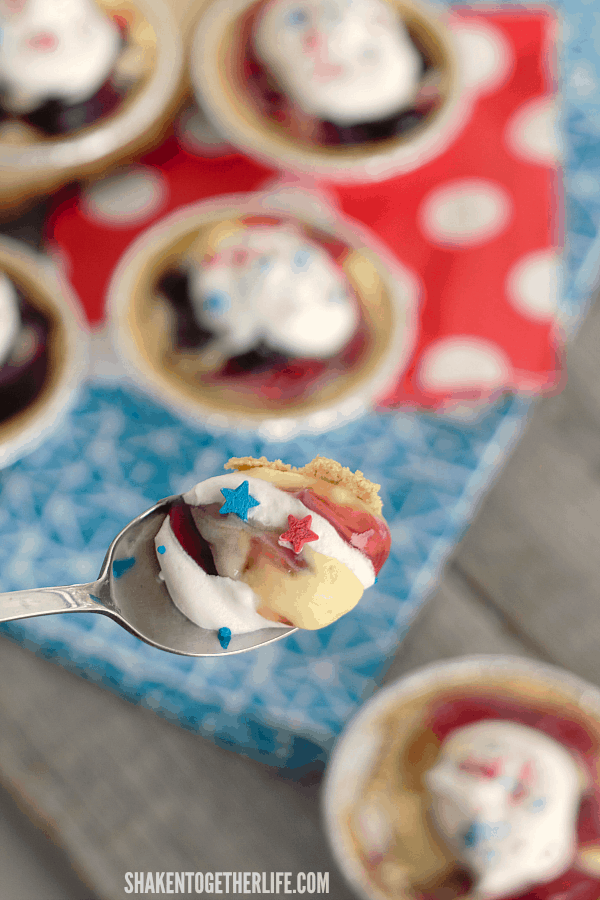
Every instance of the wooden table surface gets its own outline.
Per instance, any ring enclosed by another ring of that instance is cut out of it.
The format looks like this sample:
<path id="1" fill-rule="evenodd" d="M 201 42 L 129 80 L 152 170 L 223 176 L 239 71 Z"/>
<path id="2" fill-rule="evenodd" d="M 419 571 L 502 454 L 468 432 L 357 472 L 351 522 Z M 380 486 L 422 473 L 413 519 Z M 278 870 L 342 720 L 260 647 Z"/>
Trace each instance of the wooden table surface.
<path id="1" fill-rule="evenodd" d="M 0 778 L 6 790 L 0 797 L 0 898 L 9 900 L 124 900 L 125 871 L 330 871 L 330 895 L 340 900 L 352 897 L 328 851 L 320 821 L 318 776 L 309 784 L 294 784 L 275 771 L 237 756 L 124 701 L 7 641 L 0 639 Z M 554 662 L 600 685 L 600 353 L 600 304 L 596 303 L 568 353 L 569 380 L 562 393 L 538 402 L 525 433 L 467 533 L 389 670 L 388 680 L 434 660 L 472 653 L 512 653 Z M 42 827 L 33 830 L 23 810 Z"/>

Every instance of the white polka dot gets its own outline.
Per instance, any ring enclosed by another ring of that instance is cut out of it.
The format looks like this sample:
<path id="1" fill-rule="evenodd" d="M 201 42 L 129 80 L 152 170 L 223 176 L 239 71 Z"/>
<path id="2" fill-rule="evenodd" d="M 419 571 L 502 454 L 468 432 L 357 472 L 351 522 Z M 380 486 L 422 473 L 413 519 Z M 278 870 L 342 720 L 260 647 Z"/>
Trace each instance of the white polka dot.
<path id="1" fill-rule="evenodd" d="M 463 83 L 466 88 L 488 93 L 499 89 L 506 81 L 514 68 L 514 53 L 510 43 L 498 29 L 488 25 L 462 22 L 459 20 L 452 23 L 451 28 L 454 36 L 460 62 Z"/>
<path id="2" fill-rule="evenodd" d="M 483 389 L 487 390 L 500 387 L 508 383 L 510 379 L 511 366 L 507 356 L 499 346 L 483 339 L 465 336 L 441 339 L 427 348 L 421 360 L 418 377 L 420 383 L 426 390 L 441 391 L 450 389 L 456 390 Z"/>
<path id="3" fill-rule="evenodd" d="M 509 193 L 499 184 L 481 179 L 463 179 L 450 182 L 436 188 L 425 197 L 419 212 L 419 219 L 421 228 L 427 238 L 434 243 L 445 245 L 470 247 L 483 244 L 498 236 L 508 225 L 512 216 L 513 205 Z"/>
<path id="4" fill-rule="evenodd" d="M 214 128 L 197 106 L 193 106 L 184 111 L 176 125 L 177 136 L 180 143 L 188 152 L 205 157 L 218 157 L 232 152 L 232 147 Z"/>
<path id="5" fill-rule="evenodd" d="M 92 184 L 83 194 L 81 207 L 84 215 L 90 220 L 105 225 L 129 227 L 143 223 L 157 213 L 166 203 L 168 196 L 168 188 L 165 178 L 158 170 L 137 165 L 128 167 Z"/>
<path id="6" fill-rule="evenodd" d="M 505 134 L 506 143 L 510 151 L 518 157 L 528 162 L 552 166 L 558 163 L 562 154 L 562 150 L 558 125 L 558 109 L 551 97 L 544 96 L 533 100 L 523 105 L 516 111 L 508 122 Z"/>
<path id="7" fill-rule="evenodd" d="M 517 261 L 508 274 L 506 288 L 509 301 L 519 312 L 529 318 L 538 319 L 547 319 L 555 316 L 558 308 L 559 262 L 559 256 L 551 249 L 545 249 L 528 254 Z"/>
<path id="8" fill-rule="evenodd" d="M 588 98 L 596 93 L 597 89 L 597 84 L 595 72 L 593 65 L 588 61 L 583 61 L 573 69 L 567 82 L 569 90 L 569 94 L 574 95 L 579 98 Z"/>

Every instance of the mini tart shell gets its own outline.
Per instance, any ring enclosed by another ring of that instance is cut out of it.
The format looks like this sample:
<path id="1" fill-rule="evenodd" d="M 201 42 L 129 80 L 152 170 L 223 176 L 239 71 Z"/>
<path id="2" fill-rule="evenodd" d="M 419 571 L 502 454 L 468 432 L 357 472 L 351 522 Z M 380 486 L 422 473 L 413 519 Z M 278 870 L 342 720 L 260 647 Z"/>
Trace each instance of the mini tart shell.
<path id="1" fill-rule="evenodd" d="M 183 57 L 179 33 L 172 13 L 162 0 L 95 0 L 109 16 L 118 16 L 126 21 L 128 29 L 128 45 L 122 53 L 136 58 L 134 80 L 115 110 L 88 126 L 60 136 L 46 136 L 19 118 L 10 117 L 0 123 L 0 167 L 3 173 L 0 185 L 0 203 L 6 209 L 26 208 L 39 196 L 50 193 L 72 180 L 104 175 L 108 167 L 130 159 L 160 140 L 184 98 Z"/>

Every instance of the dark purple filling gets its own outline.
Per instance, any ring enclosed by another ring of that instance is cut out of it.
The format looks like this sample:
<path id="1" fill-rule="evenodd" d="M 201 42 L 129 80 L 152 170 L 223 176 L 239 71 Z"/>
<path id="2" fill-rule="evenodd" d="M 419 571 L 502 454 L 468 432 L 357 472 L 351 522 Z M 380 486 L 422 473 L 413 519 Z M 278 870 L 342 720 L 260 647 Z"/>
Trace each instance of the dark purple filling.
<path id="1" fill-rule="evenodd" d="M 187 273 L 178 269 L 167 271 L 167 273 L 158 281 L 157 288 L 168 300 L 175 314 L 176 321 L 174 341 L 177 348 L 183 350 L 189 349 L 200 350 L 214 338 L 213 333 L 200 327 L 195 318 L 189 290 L 189 277 Z"/>
<path id="2" fill-rule="evenodd" d="M 181 350 L 189 349 L 200 350 L 215 337 L 214 333 L 199 326 L 195 318 L 189 290 L 189 278 L 186 272 L 178 269 L 168 271 L 159 281 L 157 287 L 169 301 L 176 316 L 175 337 L 175 346 Z M 253 349 L 228 360 L 222 371 L 223 376 L 238 377 L 249 372 L 258 373 L 268 370 L 287 361 L 287 357 L 272 350 L 266 344 L 260 343 Z"/>
<path id="3" fill-rule="evenodd" d="M 48 320 L 19 292 L 22 327 L 9 358 L 0 368 L 0 421 L 5 421 L 28 407 L 40 395 L 47 377 L 49 366 L 49 358 L 47 345 L 50 326 Z M 28 352 L 24 353 L 21 345 L 25 335 Z"/>
<path id="4" fill-rule="evenodd" d="M 41 130 L 49 136 L 56 136 L 66 134 L 92 124 L 100 119 L 110 115 L 117 107 L 127 91 L 118 89 L 108 80 L 93 97 L 83 102 L 72 105 L 66 105 L 61 100 L 52 99 L 47 101 L 37 109 L 22 118 L 30 124 Z"/>
<path id="5" fill-rule="evenodd" d="M 223 368 L 222 373 L 225 376 L 238 377 L 251 372 L 257 374 L 268 371 L 275 367 L 284 365 L 288 361 L 288 357 L 270 349 L 266 344 L 260 343 L 257 347 L 243 354 L 230 358 Z"/>
<path id="6" fill-rule="evenodd" d="M 430 110 L 419 110 L 413 109 L 380 121 L 342 127 L 330 122 L 323 122 L 323 135 L 325 145 L 334 144 L 351 145 L 383 140 L 403 135 L 414 129 L 426 116 Z"/>

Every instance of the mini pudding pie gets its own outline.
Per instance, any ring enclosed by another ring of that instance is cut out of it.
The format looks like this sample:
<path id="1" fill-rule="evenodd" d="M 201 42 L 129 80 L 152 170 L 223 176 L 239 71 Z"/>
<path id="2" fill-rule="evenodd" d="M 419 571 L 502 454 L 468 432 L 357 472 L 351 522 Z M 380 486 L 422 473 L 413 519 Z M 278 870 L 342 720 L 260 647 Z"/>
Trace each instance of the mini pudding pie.
<path id="1" fill-rule="evenodd" d="M 353 221 L 318 211 L 312 195 L 291 191 L 287 195 L 250 194 L 207 201 L 173 213 L 142 233 L 121 258 L 107 291 L 115 344 L 140 387 L 166 403 L 185 419 L 218 429 L 252 430 L 279 439 L 295 433 L 324 431 L 367 413 L 400 377 L 415 343 L 421 286 L 410 270 L 390 258 L 385 248 Z M 286 212 L 280 211 L 285 196 Z"/>
<path id="2" fill-rule="evenodd" d="M 0 441 L 2 436 L 1 426 L 29 407 L 42 392 L 49 376 L 49 353 L 48 342 L 53 323 L 4 272 L 0 270 Z"/>
<path id="3" fill-rule="evenodd" d="M 450 900 L 474 898 L 481 900 L 597 900 L 600 892 L 600 696 L 597 689 L 556 668 L 518 658 L 486 656 L 437 663 L 409 675 L 379 692 L 362 710 L 335 752 L 326 789 L 326 816 L 336 855 L 363 895 L 379 900 Z"/>
<path id="4" fill-rule="evenodd" d="M 257 99 L 267 115 L 286 122 L 298 134 L 318 144 L 357 144 L 389 138 L 409 132 L 431 113 L 440 100 L 432 61 L 411 37 L 397 8 L 384 0 L 267 0 L 252 22 L 248 55 L 248 67 Z"/>
<path id="5" fill-rule="evenodd" d="M 146 75 L 151 61 L 135 38 L 133 16 L 112 15 L 95 0 L 0 0 L 0 25 L 3 35 L 0 51 L 0 139 L 25 143 L 45 137 L 67 136 L 117 111 L 121 104 L 140 84 Z"/>
<path id="6" fill-rule="evenodd" d="M 356 295 L 342 268 L 326 247 L 313 239 L 293 224 L 248 221 L 221 224 L 218 235 L 198 238 L 177 268 L 167 271 L 158 284 L 159 291 L 170 305 L 175 318 L 174 347 L 185 354 L 184 365 L 194 365 L 205 381 L 228 383 L 247 390 L 254 386 L 248 376 L 252 374 L 270 378 L 280 399 L 293 399 L 306 388 L 306 382 L 294 371 L 290 379 L 290 367 L 302 363 L 308 371 L 326 376 L 328 367 L 339 368 L 359 328 L 360 316 Z"/>
<path id="7" fill-rule="evenodd" d="M 144 352 L 190 399 L 218 412 L 260 418 L 278 414 L 300 415 L 333 402 L 373 375 L 393 340 L 393 308 L 385 284 L 371 262 L 332 235 L 296 220 L 250 215 L 211 224 L 188 238 L 186 252 L 165 253 L 165 260 L 153 278 L 148 295 L 127 320 Z"/>
<path id="8" fill-rule="evenodd" d="M 232 634 L 241 634 L 269 627 L 295 626 L 312 630 L 327 626 L 355 607 L 365 589 L 373 584 L 390 550 L 390 534 L 382 515 L 378 487 L 358 472 L 353 473 L 336 462 L 319 457 L 299 470 L 285 463 L 249 458 L 232 458 L 225 467 L 235 472 L 201 482 L 175 502 L 154 540 L 161 576 L 174 603 L 187 618 L 201 627 L 217 631 L 222 645 L 226 647 Z"/>

